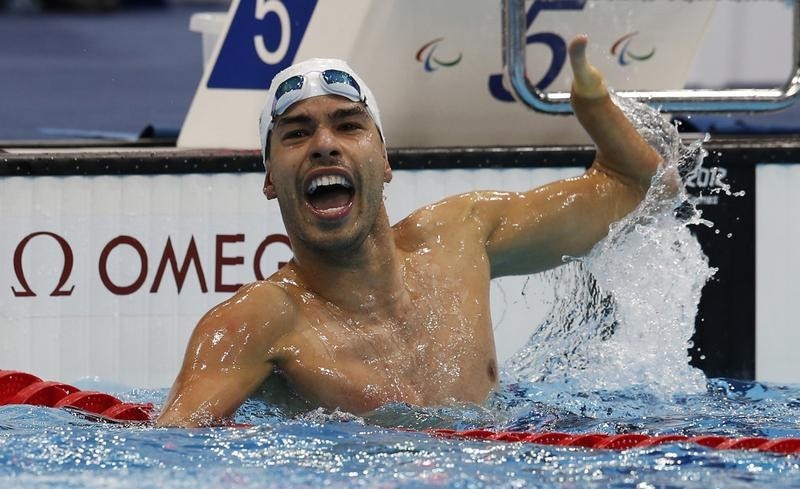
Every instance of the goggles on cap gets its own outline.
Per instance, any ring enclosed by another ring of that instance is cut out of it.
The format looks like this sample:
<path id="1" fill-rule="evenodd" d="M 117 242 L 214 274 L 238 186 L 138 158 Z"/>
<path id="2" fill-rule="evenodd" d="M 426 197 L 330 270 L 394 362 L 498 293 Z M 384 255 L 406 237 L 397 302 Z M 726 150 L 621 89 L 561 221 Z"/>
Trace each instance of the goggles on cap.
<path id="1" fill-rule="evenodd" d="M 273 123 L 276 116 L 282 115 L 292 104 L 306 97 L 312 83 L 309 77 L 316 72 L 319 76 L 319 85 L 326 93 L 342 96 L 354 102 L 366 102 L 366 98 L 356 80 L 347 72 L 336 69 L 329 69 L 319 72 L 313 71 L 305 74 L 293 76 L 280 83 L 276 89 L 271 112 Z"/>

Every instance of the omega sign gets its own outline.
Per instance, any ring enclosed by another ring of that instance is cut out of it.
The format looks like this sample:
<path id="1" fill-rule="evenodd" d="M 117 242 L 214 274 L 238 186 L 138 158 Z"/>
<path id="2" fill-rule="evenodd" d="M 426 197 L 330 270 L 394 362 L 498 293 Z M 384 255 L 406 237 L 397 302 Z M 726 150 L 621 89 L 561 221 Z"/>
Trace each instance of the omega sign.
<path id="1" fill-rule="evenodd" d="M 34 297 L 45 294 L 52 296 L 71 296 L 76 286 L 70 280 L 75 260 L 73 250 L 70 244 L 64 237 L 50 231 L 40 231 L 29 234 L 19 241 L 14 251 L 13 265 L 18 285 L 10 287 L 15 297 Z M 140 290 L 147 280 L 149 257 L 145 247 L 137 238 L 127 235 L 119 235 L 108 242 L 102 249 L 97 260 L 97 268 L 100 280 L 108 291 L 116 295 L 130 295 Z M 55 240 L 63 256 L 63 264 L 57 284 L 52 291 L 34 291 L 29 285 L 23 264 L 23 254 L 31 239 L 38 238 Z M 206 278 L 208 272 L 204 268 L 193 234 L 187 247 L 180 260 L 169 236 L 159 258 L 158 265 L 149 289 L 149 293 L 157 293 L 168 270 L 174 277 L 179 294 L 191 270 L 197 278 L 201 291 L 206 294 L 209 290 Z M 228 244 L 245 242 L 245 234 L 216 234 L 215 239 L 215 246 L 213 280 L 214 292 L 236 292 L 243 284 L 223 283 L 222 272 L 225 267 L 245 265 L 245 256 L 233 256 L 225 253 L 224 246 Z M 122 283 L 113 280 L 109 273 L 109 257 L 113 251 L 125 248 L 132 250 L 138 258 L 138 275 L 132 282 Z M 268 246 L 276 243 L 290 247 L 288 236 L 281 234 L 269 234 L 258 246 L 253 256 L 252 269 L 256 280 L 263 280 L 266 276 L 261 269 L 261 260 Z M 278 267 L 282 266 L 286 262 L 279 262 Z"/>

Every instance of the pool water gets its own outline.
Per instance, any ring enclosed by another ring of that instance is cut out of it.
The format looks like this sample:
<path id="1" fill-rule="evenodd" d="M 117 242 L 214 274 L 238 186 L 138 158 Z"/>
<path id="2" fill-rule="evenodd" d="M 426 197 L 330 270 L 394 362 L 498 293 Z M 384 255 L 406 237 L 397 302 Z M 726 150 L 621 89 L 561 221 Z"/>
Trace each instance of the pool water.
<path id="1" fill-rule="evenodd" d="M 703 393 L 661 399 L 645 388 L 574 393 L 564 383 L 504 383 L 485 405 L 422 409 L 403 405 L 389 405 L 365 417 L 319 410 L 291 416 L 264 402 L 250 401 L 238 412 L 236 421 L 252 426 L 235 428 L 174 429 L 112 425 L 86 420 L 63 410 L 25 406 L 0 407 L 0 487 L 52 488 L 341 487 L 746 487 L 800 487 L 800 456 L 786 456 L 739 450 L 717 451 L 686 443 L 623 451 L 557 447 L 520 443 L 435 438 L 419 430 L 430 428 L 464 429 L 478 427 L 526 431 L 552 430 L 573 433 L 717 434 L 731 436 L 800 437 L 800 388 L 712 378 Z M 162 403 L 167 391 L 128 391 L 119 395 L 127 401 Z M 84 381 L 82 388 L 98 388 Z"/>

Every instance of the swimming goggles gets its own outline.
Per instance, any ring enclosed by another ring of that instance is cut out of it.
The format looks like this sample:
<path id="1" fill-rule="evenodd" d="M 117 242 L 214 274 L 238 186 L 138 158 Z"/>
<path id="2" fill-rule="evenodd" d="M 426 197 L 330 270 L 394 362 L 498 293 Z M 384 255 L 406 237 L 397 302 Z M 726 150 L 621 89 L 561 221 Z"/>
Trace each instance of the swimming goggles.
<path id="1" fill-rule="evenodd" d="M 295 75 L 278 84 L 273 101 L 271 115 L 273 119 L 281 115 L 293 104 L 298 101 L 311 96 L 329 94 L 342 96 L 354 102 L 366 102 L 366 98 L 354 77 L 347 72 L 335 69 L 329 69 L 319 72 L 314 71 L 301 75 Z M 315 73 L 319 74 L 318 81 L 309 76 Z"/>

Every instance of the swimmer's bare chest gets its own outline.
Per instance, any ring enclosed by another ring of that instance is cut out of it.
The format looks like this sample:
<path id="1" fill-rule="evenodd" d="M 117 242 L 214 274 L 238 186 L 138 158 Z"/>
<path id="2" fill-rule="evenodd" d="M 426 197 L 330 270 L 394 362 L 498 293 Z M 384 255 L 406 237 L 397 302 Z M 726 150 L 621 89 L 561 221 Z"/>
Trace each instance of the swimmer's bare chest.
<path id="1" fill-rule="evenodd" d="M 426 270 L 422 273 L 407 273 L 406 278 L 412 306 L 401 315 L 370 314 L 358 315 L 347 314 L 322 299 L 305 296 L 303 314 L 292 333 L 282 338 L 270 352 L 276 366 L 294 390 L 312 404 L 354 412 L 365 412 L 390 402 L 405 402 L 416 405 L 441 405 L 456 401 L 481 403 L 497 382 L 497 367 L 489 309 L 487 272 L 475 266 L 472 270 L 443 270 L 441 266 L 439 270 Z"/>

